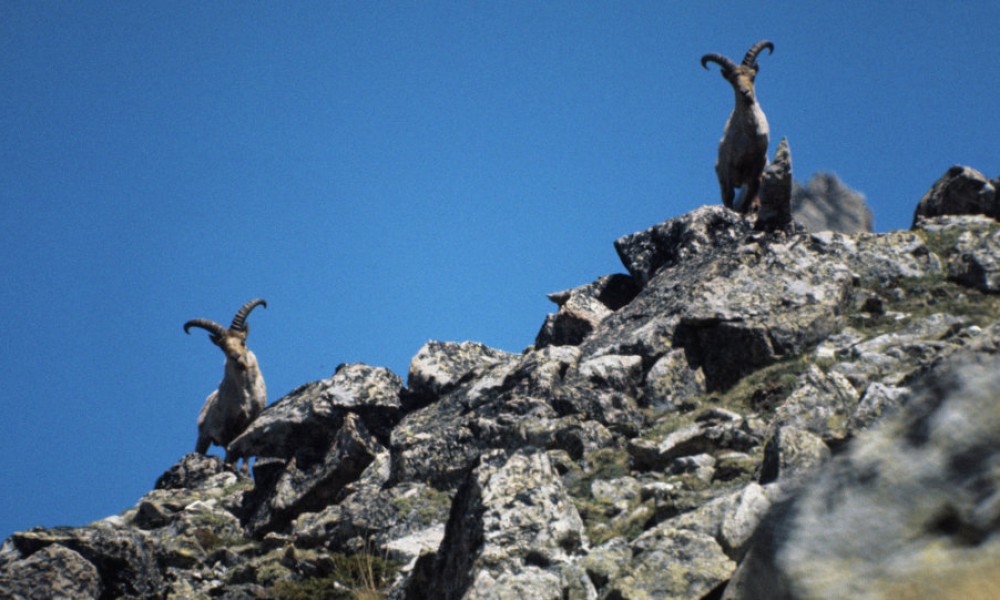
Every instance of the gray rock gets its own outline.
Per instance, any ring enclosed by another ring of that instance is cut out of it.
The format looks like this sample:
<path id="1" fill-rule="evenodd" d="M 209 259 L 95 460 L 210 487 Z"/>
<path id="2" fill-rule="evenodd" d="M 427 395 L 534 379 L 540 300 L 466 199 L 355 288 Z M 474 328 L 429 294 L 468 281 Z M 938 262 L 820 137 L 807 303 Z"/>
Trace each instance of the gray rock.
<path id="1" fill-rule="evenodd" d="M 649 282 L 660 268 L 674 266 L 698 254 L 704 254 L 717 248 L 732 245 L 739 241 L 750 229 L 749 222 L 740 214 L 720 207 L 706 206 L 678 218 L 672 219 L 644 231 L 628 235 L 616 240 L 615 247 L 624 265 L 634 279 L 644 285 Z"/>
<path id="2" fill-rule="evenodd" d="M 914 215 L 914 226 L 917 226 L 921 219 L 946 215 L 985 215 L 994 219 L 1000 218 L 1000 201 L 997 197 L 993 183 L 981 173 L 972 168 L 955 165 L 948 170 L 931 188 L 918 203 Z"/>
<path id="3" fill-rule="evenodd" d="M 629 567 L 632 557 L 632 551 L 627 541 L 621 537 L 615 537 L 594 548 L 584 557 L 578 561 L 595 585 L 600 588 L 607 586 L 609 582 L 619 577 Z"/>
<path id="4" fill-rule="evenodd" d="M 629 440 L 627 448 L 635 467 L 640 470 L 671 470 L 675 465 L 675 459 L 715 453 L 724 450 L 747 450 L 759 444 L 760 440 L 743 429 L 741 420 L 735 419 L 720 420 L 714 419 L 700 422 L 672 431 L 661 439 L 636 438 Z M 698 467 L 698 460 L 693 465 Z"/>
<path id="5" fill-rule="evenodd" d="M 849 419 L 848 426 L 849 431 L 852 435 L 856 435 L 884 417 L 897 411 L 910 393 L 910 388 L 889 386 L 876 382 L 868 386 L 861 398 L 856 409 Z"/>
<path id="6" fill-rule="evenodd" d="M 665 524 L 645 532 L 632 544 L 633 558 L 628 568 L 609 585 L 610 597 L 623 599 L 670 598 L 698 600 L 705 597 L 729 579 L 737 564 L 727 557 L 722 548 L 715 539 L 704 533 L 683 529 L 677 529 Z"/>
<path id="7" fill-rule="evenodd" d="M 443 600 L 462 598 L 563 598 L 563 567 L 584 550 L 587 544 L 582 521 L 575 507 L 563 488 L 545 453 L 528 451 L 514 453 L 508 458 L 503 452 L 495 451 L 484 456 L 458 492 L 440 549 L 431 569 L 421 577 L 414 577 L 406 592 L 406 598 L 439 598 Z"/>
<path id="8" fill-rule="evenodd" d="M 866 202 L 864 195 L 846 186 L 835 174 L 819 173 L 812 176 L 805 186 L 795 183 L 792 190 L 791 205 L 794 220 L 811 232 L 831 231 L 850 234 L 854 234 L 872 231 L 874 222 L 873 215 Z"/>
<path id="9" fill-rule="evenodd" d="M 45 529 L 39 528 L 13 534 L 10 539 L 15 549 L 27 558 L 50 546 L 57 545 L 70 550 L 95 567 L 100 579 L 103 596 L 116 598 L 123 596 L 155 597 L 163 587 L 163 579 L 157 563 L 157 550 L 151 538 L 138 531 L 97 526 L 80 528 L 59 528 Z M 79 583 L 86 589 L 92 589 L 91 578 L 92 572 L 71 555 L 53 549 L 48 556 L 67 561 L 83 578 Z M 37 561 L 41 562 L 47 555 L 42 555 Z"/>
<path id="10" fill-rule="evenodd" d="M 751 483 L 742 489 L 718 497 L 702 504 L 699 508 L 666 521 L 662 526 L 677 529 L 690 530 L 708 535 L 715 539 L 730 558 L 737 561 L 743 558 L 753 534 L 772 503 L 772 499 L 765 488 L 755 483 Z"/>
<path id="11" fill-rule="evenodd" d="M 789 146 L 786 138 L 782 138 L 775 153 L 773 161 L 768 166 L 762 175 L 760 193 L 760 204 L 754 229 L 763 230 L 770 230 L 786 228 L 792 221 L 792 164 Z"/>
<path id="12" fill-rule="evenodd" d="M 71 600 L 89 600 L 102 597 L 103 587 L 99 574 L 94 565 L 75 552 L 59 544 L 52 544 L 41 549 L 25 558 L 6 565 L 0 569 L 0 597 L 27 600 L 50 600 L 56 598 Z"/>
<path id="13" fill-rule="evenodd" d="M 994 355 L 964 354 L 939 363 L 926 377 L 913 383 L 915 395 L 900 413 L 863 434 L 814 481 L 769 513 L 727 598 L 877 598 L 918 597 L 936 590 L 949 590 L 961 597 L 985 597 L 1000 584 L 995 566 L 1000 564 L 1000 479 L 997 475 L 1000 444 L 1000 407 L 995 400 L 1000 392 L 1000 360 Z"/>
<path id="14" fill-rule="evenodd" d="M 155 483 L 154 489 L 197 489 L 202 487 L 216 475 L 227 470 L 225 463 L 220 457 L 208 456 L 192 452 L 186 455 L 175 465 L 162 474 Z"/>
<path id="15" fill-rule="evenodd" d="M 382 450 L 382 446 L 368 433 L 358 417 L 352 413 L 347 413 L 327 454 L 322 461 L 306 464 L 299 464 L 295 458 L 289 460 L 282 469 L 268 477 L 257 477 L 257 487 L 246 498 L 246 515 L 244 522 L 250 532 L 258 537 L 270 532 L 283 530 L 301 513 L 319 511 L 335 501 L 347 485 L 356 480 Z"/>
<path id="16" fill-rule="evenodd" d="M 388 369 L 360 364 L 340 365 L 331 378 L 301 386 L 267 408 L 229 447 L 229 451 L 240 457 L 273 457 L 285 459 L 295 458 L 301 463 L 311 463 L 324 457 L 347 415 L 356 414 L 367 430 L 383 443 L 387 443 L 391 429 L 401 416 L 400 392 L 402 388 L 402 380 Z"/>
<path id="17" fill-rule="evenodd" d="M 760 483 L 766 484 L 779 480 L 785 481 L 792 480 L 817 471 L 819 467 L 828 461 L 832 453 L 821 437 L 808 431 L 788 426 L 780 426 L 765 446 L 764 457 L 761 464 Z"/>
<path id="18" fill-rule="evenodd" d="M 655 362 L 646 375 L 641 396 L 642 404 L 657 409 L 677 409 L 685 400 L 706 393 L 705 375 L 701 369 L 692 369 L 688 363 L 684 350 L 679 348 L 667 352 Z"/>
<path id="19" fill-rule="evenodd" d="M 950 339 L 966 324 L 965 320 L 946 314 L 935 313 L 924 317 L 909 320 L 906 325 L 897 331 L 884 334 L 853 344 L 843 352 L 842 356 L 846 360 L 831 367 L 830 371 L 844 376 L 858 389 L 865 389 L 869 383 L 876 382 L 892 387 L 905 386 L 908 378 L 942 355 L 958 349 L 959 345 L 956 340 Z"/>
<path id="20" fill-rule="evenodd" d="M 970 232 L 965 232 L 958 238 L 956 246 L 957 253 L 948 264 L 949 277 L 960 284 L 975 288 L 983 292 L 995 294 L 1000 293 L 1000 228 L 985 236 L 977 236 Z"/>
<path id="21" fill-rule="evenodd" d="M 465 342 L 461 343 L 430 341 L 421 348 L 411 361 L 407 382 L 407 386 L 412 394 L 424 398 L 435 398 L 451 390 L 461 379 L 477 369 L 508 360 L 513 355 L 475 342 Z"/>
<path id="22" fill-rule="evenodd" d="M 941 274 L 943 269 L 939 259 L 927 247 L 924 237 L 917 233 L 904 231 L 891 232 L 883 234 L 858 234 L 853 236 L 827 231 L 809 235 L 810 250 L 818 254 L 821 260 L 834 260 L 842 262 L 864 283 L 869 284 L 877 289 L 901 278 L 920 278 Z"/>
<path id="23" fill-rule="evenodd" d="M 535 347 L 539 349 L 550 345 L 578 345 L 606 316 L 628 304 L 639 291 L 639 287 L 630 276 L 618 274 L 603 277 L 590 284 L 548 295 L 548 298 L 560 307 L 557 313 L 548 315 L 544 324 L 536 337 Z"/>
<path id="24" fill-rule="evenodd" d="M 816 434 L 827 443 L 845 440 L 848 434 L 848 420 L 854 413 L 859 401 L 859 394 L 844 376 L 836 372 L 825 373 L 813 364 L 800 378 L 797 387 L 777 410 L 772 424 L 773 428 L 791 427 Z"/>

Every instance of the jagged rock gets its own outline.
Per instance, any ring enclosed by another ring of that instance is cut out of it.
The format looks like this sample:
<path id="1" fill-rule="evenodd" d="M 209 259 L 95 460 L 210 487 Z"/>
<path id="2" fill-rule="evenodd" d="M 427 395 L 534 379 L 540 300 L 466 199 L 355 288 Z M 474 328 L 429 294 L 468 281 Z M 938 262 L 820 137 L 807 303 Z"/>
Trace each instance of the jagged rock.
<path id="1" fill-rule="evenodd" d="M 610 446 L 614 443 L 615 437 L 611 431 L 601 423 L 591 420 L 582 420 L 579 416 L 572 415 L 564 417 L 532 419 L 521 422 L 516 427 L 517 445 L 532 446 L 550 450 L 564 450 L 572 460 L 579 460 L 585 453 Z"/>
<path id="2" fill-rule="evenodd" d="M 569 346 L 551 346 L 482 368 L 475 381 L 463 382 L 435 402 L 406 416 L 394 430 L 391 438 L 392 462 L 392 481 L 424 481 L 442 489 L 454 487 L 481 454 L 491 449 L 511 449 L 529 443 L 548 449 L 562 449 L 578 457 L 587 447 L 605 445 L 604 426 L 613 431 L 637 431 L 644 419 L 634 396 L 641 380 L 641 359 L 628 356 L 604 356 L 579 364 L 580 350 Z M 585 425 L 593 420 L 603 426 Z"/>
<path id="3" fill-rule="evenodd" d="M 424 484 L 408 482 L 386 489 L 374 486 L 366 487 L 317 513 L 305 513 L 298 516 L 292 529 L 296 544 L 302 547 L 319 547 L 350 548 L 374 541 L 379 547 L 396 548 L 400 552 L 399 546 L 408 544 L 404 541 L 416 537 L 424 538 L 447 521 L 451 503 L 451 496 Z"/>
<path id="4" fill-rule="evenodd" d="M 755 483 L 751 483 L 744 488 L 706 502 L 699 508 L 666 521 L 662 527 L 694 531 L 708 535 L 715 539 L 730 558 L 737 561 L 741 559 L 746 551 L 752 535 L 761 520 L 772 504 L 772 499 L 765 488 Z"/>
<path id="5" fill-rule="evenodd" d="M 394 430 L 391 439 L 391 482 L 419 481 L 443 488 L 456 486 L 480 455 L 489 449 L 509 447 L 516 437 L 515 430 L 498 422 L 505 409 L 515 409 L 515 404 L 503 402 L 504 398 L 509 398 L 509 382 L 520 362 L 507 361 L 488 365 L 482 368 L 477 379 L 461 384 L 435 402 L 406 416 Z M 552 419 L 558 416 L 548 405 L 528 398 L 520 398 L 516 409 L 523 415 L 531 414 L 533 419 Z"/>
<path id="6" fill-rule="evenodd" d="M 117 598 L 123 596 L 156 597 L 163 586 L 163 579 L 157 564 L 156 549 L 150 538 L 137 531 L 97 526 L 78 528 L 61 527 L 49 529 L 38 528 L 13 534 L 10 539 L 13 546 L 25 559 L 50 546 L 57 545 L 72 551 L 94 566 L 99 576 L 104 597 Z M 89 588 L 92 572 L 69 555 L 54 550 L 49 554 L 71 562 L 82 578 L 77 583 Z M 44 555 L 37 560 L 42 561 Z"/>
<path id="7" fill-rule="evenodd" d="M 780 480 L 787 481 L 814 472 L 831 457 L 830 449 L 821 437 L 809 431 L 790 426 L 779 426 L 765 446 L 764 455 L 761 465 L 760 483 L 765 484 Z"/>
<path id="8" fill-rule="evenodd" d="M 476 369 L 508 360 L 513 355 L 475 342 L 465 342 L 461 343 L 430 341 L 421 348 L 411 361 L 407 382 L 407 386 L 413 395 L 423 398 L 435 398 L 448 392 L 464 377 Z"/>
<path id="9" fill-rule="evenodd" d="M 958 238 L 956 248 L 958 252 L 954 258 L 949 262 L 949 277 L 957 282 L 987 293 L 1000 293 L 1000 230 L 995 230 L 992 234 L 985 236 L 975 236 L 970 232 L 965 232 Z"/>
<path id="10" fill-rule="evenodd" d="M 155 483 L 154 489 L 196 489 L 203 486 L 213 477 L 227 470 L 227 466 L 221 458 L 192 452 L 186 455 L 175 465 L 162 474 Z"/>
<path id="11" fill-rule="evenodd" d="M 813 598 L 912 597 L 935 590 L 950 590 L 962 597 L 984 597 L 1000 583 L 996 574 L 1000 559 L 1000 483 L 996 465 L 1000 463 L 1000 407 L 995 400 L 1000 392 L 1000 359 L 996 355 L 962 354 L 941 362 L 912 386 L 916 394 L 899 414 L 862 435 L 815 480 L 768 514 L 748 557 L 727 593 L 726 598 Z"/>
<path id="12" fill-rule="evenodd" d="M 726 449 L 746 450 L 758 444 L 759 440 L 741 429 L 741 423 L 736 421 L 717 423 L 698 423 L 672 432 L 660 441 L 637 438 L 629 441 L 628 450 L 633 459 L 636 468 L 642 470 L 661 470 L 673 468 L 676 459 L 720 451 Z"/>
<path id="13" fill-rule="evenodd" d="M 249 531 L 256 536 L 286 528 L 295 517 L 302 513 L 321 510 L 334 501 L 346 486 L 357 478 L 382 450 L 382 446 L 367 432 L 359 417 L 351 413 L 347 413 L 327 454 L 322 461 L 308 464 L 298 464 L 293 457 L 275 477 L 258 478 L 257 486 L 247 498 L 247 516 L 245 522 Z"/>
<path id="14" fill-rule="evenodd" d="M 294 457 L 301 463 L 310 463 L 323 458 L 347 415 L 355 413 L 364 424 L 365 429 L 383 443 L 388 442 L 390 431 L 401 416 L 400 392 L 403 380 L 387 369 L 360 364 L 340 365 L 332 378 L 302 385 L 269 407 L 229 446 L 229 451 L 240 457 L 273 457 L 287 459 Z"/>
<path id="15" fill-rule="evenodd" d="M 15 561 L 0 568 L 0 597 L 27 600 L 48 600 L 56 598 L 71 600 L 85 600 L 102 597 L 103 587 L 97 569 L 79 554 L 59 544 L 52 544 L 37 551 L 26 558 Z"/>
<path id="16" fill-rule="evenodd" d="M 762 175 L 760 193 L 760 203 L 755 224 L 755 229 L 762 230 L 772 230 L 784 228 L 792 222 L 791 198 L 792 194 L 792 164 L 789 146 L 786 138 L 782 138 L 775 153 L 773 161 L 766 169 Z"/>
<path id="17" fill-rule="evenodd" d="M 910 388 L 889 386 L 876 382 L 867 387 L 848 423 L 848 430 L 853 436 L 867 428 L 885 416 L 894 413 L 903 403 L 910 393 Z"/>
<path id="18" fill-rule="evenodd" d="M 849 417 L 854 414 L 860 396 L 845 376 L 835 372 L 825 373 L 813 364 L 807 371 L 801 376 L 797 387 L 777 410 L 772 424 L 773 428 L 791 427 L 816 434 L 827 443 L 842 441 L 847 438 Z"/>
<path id="19" fill-rule="evenodd" d="M 525 450 L 509 456 L 499 450 L 483 456 L 458 492 L 440 549 L 425 580 L 416 576 L 406 591 L 406 598 L 438 598 L 442 600 L 482 598 L 563 598 L 563 572 L 574 556 L 582 552 L 587 543 L 581 519 L 544 452 Z"/>
<path id="20" fill-rule="evenodd" d="M 739 213 L 716 206 L 705 206 L 679 218 L 669 220 L 644 231 L 624 236 L 615 241 L 615 248 L 624 265 L 634 279 L 644 285 L 650 281 L 659 269 L 676 265 L 696 255 L 704 254 L 716 248 L 732 245 L 742 239 L 750 229 L 749 222 Z"/>
<path id="21" fill-rule="evenodd" d="M 827 173 L 818 173 L 813 175 L 805 186 L 794 182 L 791 199 L 791 209 L 794 220 L 811 232 L 831 231 L 850 234 L 873 231 L 873 215 L 862 194 L 846 186 L 836 175 Z"/>
<path id="22" fill-rule="evenodd" d="M 936 313 L 925 317 L 912 320 L 904 327 L 895 332 L 883 334 L 851 345 L 844 351 L 843 356 L 846 360 L 833 366 L 830 371 L 844 376 L 858 389 L 865 389 L 871 381 L 898 388 L 914 373 L 943 353 L 954 351 L 960 345 L 950 340 L 967 322 L 963 319 L 945 314 Z"/>
<path id="23" fill-rule="evenodd" d="M 1000 219 L 1000 199 L 997 198 L 996 189 L 991 181 L 981 173 L 972 168 L 956 165 L 950 168 L 931 188 L 919 202 L 915 210 L 913 223 L 916 227 L 921 219 L 946 215 L 985 215 L 994 219 Z"/>
<path id="24" fill-rule="evenodd" d="M 927 247 L 924 237 L 916 233 L 902 231 L 883 234 L 858 234 L 853 236 L 827 231 L 809 234 L 810 249 L 819 255 L 820 260 L 840 260 L 865 283 L 870 283 L 876 289 L 903 278 L 917 278 L 934 276 L 942 273 L 943 269 L 939 259 Z"/>
<path id="25" fill-rule="evenodd" d="M 632 545 L 634 558 L 628 568 L 610 584 L 610 597 L 624 599 L 669 598 L 702 599 L 730 578 L 737 564 L 727 557 L 722 548 L 715 539 L 704 533 L 683 529 L 677 529 L 665 524 L 643 533 Z"/>
<path id="26" fill-rule="evenodd" d="M 579 562 L 595 585 L 600 588 L 607 586 L 609 582 L 619 577 L 628 567 L 632 558 L 632 551 L 627 541 L 620 537 L 615 537 L 594 548 L 583 558 Z"/>
<path id="27" fill-rule="evenodd" d="M 560 307 L 557 313 L 548 315 L 536 338 L 535 347 L 539 349 L 551 345 L 577 345 L 608 315 L 629 303 L 639 291 L 639 287 L 631 276 L 616 274 L 602 277 L 591 284 L 547 295 L 548 298 Z"/>
<path id="28" fill-rule="evenodd" d="M 641 397 L 643 405 L 658 409 L 676 409 L 686 399 L 706 393 L 705 376 L 701 369 L 692 369 L 688 363 L 684 350 L 679 348 L 667 352 L 655 362 L 646 375 Z"/>
<path id="29" fill-rule="evenodd" d="M 672 349 L 683 348 L 690 368 L 703 370 L 707 391 L 727 389 L 746 374 L 791 354 L 798 354 L 838 329 L 838 316 L 848 303 L 855 275 L 842 260 L 837 260 L 816 251 L 803 236 L 775 237 L 765 234 L 750 235 L 745 223 L 722 207 L 706 207 L 659 226 L 659 230 L 681 233 L 672 250 L 660 248 L 660 253 L 686 257 L 680 262 L 660 261 L 664 264 L 642 292 L 628 305 L 605 319 L 580 347 L 584 355 L 631 354 L 642 356 L 644 365 L 650 365 Z"/>

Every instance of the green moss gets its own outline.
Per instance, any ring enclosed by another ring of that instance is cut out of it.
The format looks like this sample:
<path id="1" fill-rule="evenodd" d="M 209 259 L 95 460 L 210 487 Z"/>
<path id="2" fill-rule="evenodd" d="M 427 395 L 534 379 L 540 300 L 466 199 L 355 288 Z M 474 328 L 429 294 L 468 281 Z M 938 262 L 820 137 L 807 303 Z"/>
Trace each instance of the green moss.
<path id="1" fill-rule="evenodd" d="M 329 575 L 298 580 L 286 578 L 275 582 L 264 597 L 271 600 L 372 600 L 384 598 L 385 594 L 382 590 L 388 586 L 397 571 L 397 565 L 372 553 L 362 552 L 353 555 L 335 554 L 329 556 L 332 562 L 332 571 Z"/>
<path id="2" fill-rule="evenodd" d="M 962 318 L 970 324 L 985 326 L 1000 320 L 1000 296 L 986 294 L 974 289 L 957 284 L 941 276 L 900 279 L 895 282 L 885 306 L 885 314 L 853 319 L 852 325 L 867 336 L 875 336 L 898 331 L 905 328 L 915 319 L 921 319 L 937 313 L 947 314 Z M 901 313 L 905 318 L 898 318 Z"/>

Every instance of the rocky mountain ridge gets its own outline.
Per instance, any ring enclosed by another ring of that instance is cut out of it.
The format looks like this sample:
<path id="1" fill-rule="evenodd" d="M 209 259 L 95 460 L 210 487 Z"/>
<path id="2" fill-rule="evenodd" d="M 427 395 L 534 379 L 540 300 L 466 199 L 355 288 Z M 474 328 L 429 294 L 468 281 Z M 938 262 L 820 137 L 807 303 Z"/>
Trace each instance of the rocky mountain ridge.
<path id="1" fill-rule="evenodd" d="M 534 346 L 517 355 L 474 343 L 428 342 L 412 360 L 406 382 L 385 368 L 344 364 L 328 379 L 305 384 L 271 405 L 229 448 L 238 455 L 256 457 L 252 479 L 232 470 L 215 457 L 187 454 L 131 510 L 84 527 L 35 529 L 14 534 L 0 547 L 0 596 L 19 598 L 256 598 L 531 599 L 988 597 L 1000 587 L 1000 451 L 1000 261 L 997 185 L 972 169 L 954 167 L 918 203 L 913 230 L 881 234 L 809 232 L 794 223 L 774 231 L 757 231 L 753 220 L 719 206 L 706 206 L 614 242 L 626 270 L 550 296 L 558 310 L 544 320 Z"/>

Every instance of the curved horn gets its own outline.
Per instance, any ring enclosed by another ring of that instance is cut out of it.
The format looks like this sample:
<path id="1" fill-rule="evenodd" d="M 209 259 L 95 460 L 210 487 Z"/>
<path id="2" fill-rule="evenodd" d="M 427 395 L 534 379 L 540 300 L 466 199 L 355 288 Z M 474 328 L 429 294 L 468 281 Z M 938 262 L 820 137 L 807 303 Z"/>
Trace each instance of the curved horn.
<path id="1" fill-rule="evenodd" d="M 220 337 L 224 335 L 226 332 L 225 328 L 213 321 L 206 319 L 194 319 L 184 323 L 184 329 L 185 333 L 190 334 L 189 328 L 196 327 L 204 329 L 216 336 Z"/>
<path id="2" fill-rule="evenodd" d="M 735 69 L 736 67 L 732 60 L 720 54 L 711 53 L 704 55 L 701 59 L 701 64 L 703 68 L 708 69 L 707 62 L 715 62 L 721 66 L 723 74 L 727 73 Z"/>
<path id="3" fill-rule="evenodd" d="M 266 308 L 267 305 L 265 300 L 261 298 L 256 298 L 246 303 L 239 309 L 234 317 L 230 327 L 231 330 L 242 331 L 246 330 L 245 320 L 249 314 L 256 306 L 261 305 Z"/>
<path id="4" fill-rule="evenodd" d="M 765 48 L 769 50 L 769 54 L 774 52 L 774 46 L 772 42 L 767 40 L 761 40 L 751 47 L 746 54 L 741 64 L 749 67 L 754 65 L 758 55 Z"/>

